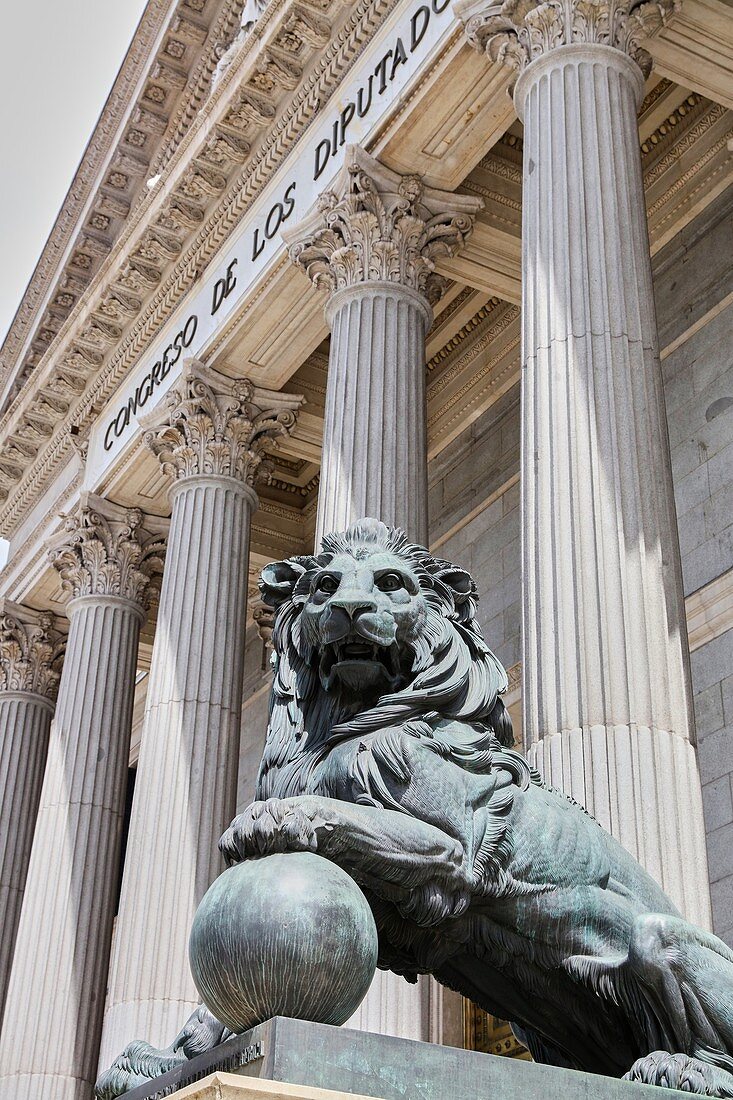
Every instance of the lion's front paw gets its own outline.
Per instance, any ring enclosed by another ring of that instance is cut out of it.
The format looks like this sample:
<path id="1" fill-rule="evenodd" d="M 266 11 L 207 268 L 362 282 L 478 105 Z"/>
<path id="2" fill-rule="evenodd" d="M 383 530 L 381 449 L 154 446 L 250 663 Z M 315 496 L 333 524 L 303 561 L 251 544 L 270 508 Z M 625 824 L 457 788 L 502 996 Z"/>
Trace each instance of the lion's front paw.
<path id="1" fill-rule="evenodd" d="M 306 800 L 269 799 L 251 804 L 242 814 L 235 818 L 220 840 L 219 847 L 228 864 L 237 863 L 249 858 L 280 852 L 303 851 L 316 851 L 318 845 L 315 823 L 316 816 L 309 808 Z"/>
<path id="2" fill-rule="evenodd" d="M 655 1051 L 636 1061 L 629 1072 L 625 1075 L 626 1079 L 708 1097 L 727 1098 L 733 1097 L 733 1075 L 712 1065 L 685 1054 Z"/>

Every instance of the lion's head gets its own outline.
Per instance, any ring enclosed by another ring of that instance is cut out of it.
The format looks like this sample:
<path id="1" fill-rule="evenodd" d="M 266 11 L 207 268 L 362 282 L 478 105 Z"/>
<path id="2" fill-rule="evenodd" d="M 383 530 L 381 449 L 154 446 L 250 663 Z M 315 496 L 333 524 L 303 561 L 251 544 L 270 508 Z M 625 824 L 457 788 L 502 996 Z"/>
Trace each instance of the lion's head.
<path id="1" fill-rule="evenodd" d="M 409 542 L 402 531 L 369 518 L 353 524 L 346 532 L 324 536 L 319 555 L 296 557 L 266 566 L 259 583 L 264 601 L 276 610 L 273 637 L 275 670 L 268 737 L 260 775 L 261 795 L 299 793 L 306 775 L 335 739 L 414 721 L 458 719 L 476 732 L 462 748 L 464 767 L 484 751 L 486 734 L 508 746 L 512 743 L 511 724 L 499 696 L 507 687 L 506 673 L 485 643 L 475 617 L 477 592 L 469 573 Z"/>

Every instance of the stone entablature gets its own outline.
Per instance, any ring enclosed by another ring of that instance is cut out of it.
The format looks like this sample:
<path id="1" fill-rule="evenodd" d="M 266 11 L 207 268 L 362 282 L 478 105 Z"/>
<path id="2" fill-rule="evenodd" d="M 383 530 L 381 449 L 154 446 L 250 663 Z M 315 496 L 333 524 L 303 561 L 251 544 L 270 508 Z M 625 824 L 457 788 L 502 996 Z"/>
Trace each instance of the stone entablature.
<path id="1" fill-rule="evenodd" d="M 315 53 L 313 44 L 319 36 L 321 52 L 335 28 L 320 5 L 273 1 L 253 34 L 239 47 L 240 58 L 222 77 L 165 170 L 164 179 L 135 210 L 99 274 L 82 296 L 28 383 L 4 416 L 1 430 L 6 443 L 0 468 L 0 492 L 7 493 L 23 478 L 36 455 L 43 454 L 43 481 L 68 456 L 68 442 L 55 428 L 59 421 L 73 420 L 79 428 L 87 424 L 145 344 L 248 207 L 282 155 L 311 117 L 310 100 L 321 76 L 327 75 L 321 86 L 335 86 L 362 38 L 379 18 L 364 0 L 356 8 L 321 68 L 304 81 L 306 63 Z M 241 175 L 236 175 L 266 131 L 274 128 L 272 139 Z M 98 385 L 85 389 L 90 378 L 102 375 L 107 353 L 114 350 L 114 370 Z M 129 341 L 123 334 L 143 310 L 152 329 L 141 325 Z M 161 280 L 174 263 L 166 293 L 160 289 Z M 307 14 L 311 7 L 320 31 L 317 37 Z M 207 212 L 219 202 L 219 216 L 206 220 Z M 184 254 L 184 242 L 194 237 L 192 252 Z M 158 292 L 149 308 L 144 305 L 157 287 Z M 341 6 L 338 1 L 327 6 L 335 14 Z M 34 481 L 33 497 L 41 486 Z M 292 104 L 284 107 L 284 95 Z"/>
<path id="2" fill-rule="evenodd" d="M 238 47 L 239 56 L 222 76 L 171 159 L 160 182 L 135 210 L 95 279 L 81 297 L 21 393 L 6 412 L 0 430 L 6 442 L 0 468 L 0 494 L 11 492 L 37 456 L 43 460 L 37 472 L 44 481 L 69 454 L 69 441 L 55 427 L 68 419 L 82 430 L 94 417 L 124 374 L 237 223 L 313 115 L 313 92 L 327 95 L 336 88 L 345 68 L 360 51 L 361 44 L 396 0 L 382 0 L 377 11 L 365 0 L 348 13 L 344 27 L 338 30 L 339 2 L 322 4 L 291 0 L 272 0 L 255 29 Z M 322 54 L 327 41 L 331 45 L 314 70 L 308 67 L 317 51 Z M 39 481 L 34 482 L 32 496 L 37 496 Z"/>
<path id="3" fill-rule="evenodd" d="M 148 179 L 161 170 L 208 94 L 219 42 L 228 41 L 237 25 L 237 0 L 181 0 L 172 14 L 170 0 L 150 0 L 55 224 L 0 353 L 0 405 L 4 411 L 30 377 L 114 245 Z M 131 98 L 137 87 L 137 100 Z"/>

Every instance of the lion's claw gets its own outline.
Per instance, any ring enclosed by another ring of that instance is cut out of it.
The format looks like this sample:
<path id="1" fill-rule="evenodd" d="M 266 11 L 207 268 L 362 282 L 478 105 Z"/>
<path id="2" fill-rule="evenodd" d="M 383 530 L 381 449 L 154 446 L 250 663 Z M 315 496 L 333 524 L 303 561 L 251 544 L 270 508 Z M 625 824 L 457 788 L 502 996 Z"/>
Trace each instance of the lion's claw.
<path id="1" fill-rule="evenodd" d="M 625 1077 L 629 1080 L 663 1087 L 697 1095 L 721 1098 L 733 1097 L 733 1075 L 697 1058 L 681 1053 L 673 1053 L 657 1050 L 637 1060 Z"/>
<path id="2" fill-rule="evenodd" d="M 229 865 L 254 857 L 280 852 L 297 851 L 317 851 L 318 842 L 313 818 L 297 800 L 270 799 L 251 804 L 242 814 L 235 818 L 220 840 L 219 847 Z"/>

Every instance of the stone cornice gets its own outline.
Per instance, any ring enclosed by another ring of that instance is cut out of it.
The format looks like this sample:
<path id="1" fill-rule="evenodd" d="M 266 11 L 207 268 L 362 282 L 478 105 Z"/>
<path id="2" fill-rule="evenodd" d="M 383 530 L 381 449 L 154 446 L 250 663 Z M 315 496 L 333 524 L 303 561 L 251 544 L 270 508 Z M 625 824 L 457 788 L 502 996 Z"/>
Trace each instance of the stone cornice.
<path id="1" fill-rule="evenodd" d="M 74 513 L 64 517 L 63 528 L 49 543 L 49 560 L 60 576 L 63 589 L 70 600 L 88 596 L 112 596 L 127 600 L 138 606 L 141 613 L 148 610 L 162 573 L 168 521 L 146 516 L 138 509 L 122 507 L 89 493 L 83 493 L 78 507 Z"/>
<path id="2" fill-rule="evenodd" d="M 334 292 L 366 282 L 385 282 L 407 287 L 422 295 L 433 305 L 445 290 L 446 280 L 435 272 L 435 257 L 455 254 L 471 231 L 476 215 L 483 205 L 482 199 L 452 194 L 426 187 L 418 176 L 402 176 L 388 169 L 356 145 L 347 148 L 344 166 L 331 188 L 322 195 L 315 211 L 294 228 L 283 233 L 291 260 L 301 268 L 316 286 Z"/>
<path id="3" fill-rule="evenodd" d="M 349 11 L 344 26 L 332 38 L 294 92 L 277 112 L 263 91 L 247 91 L 247 79 L 262 82 L 262 66 L 280 71 L 280 56 L 273 53 L 276 41 L 299 42 L 311 56 L 316 0 L 271 0 L 270 6 L 243 43 L 167 167 L 163 179 L 131 215 L 120 240 L 47 353 L 42 364 L 0 424 L 0 435 L 7 441 L 0 466 L 0 491 L 13 494 L 0 513 L 0 527 L 9 534 L 15 529 L 27 507 L 70 452 L 67 421 L 84 426 L 115 390 L 129 368 L 236 226 L 314 116 L 320 97 L 330 95 L 365 48 L 373 31 L 397 0 L 359 0 Z M 198 203 L 180 192 L 197 180 L 214 191 L 218 200 L 207 217 Z M 221 156 L 237 168 L 231 186 L 209 158 Z M 173 244 L 177 233 L 192 230 L 197 230 L 185 249 Z M 339 0 L 326 0 L 316 8 L 321 22 Z M 249 128 L 263 140 L 250 157 Z M 305 12 L 309 38 L 298 38 L 297 29 Z M 94 319 L 101 317 L 112 326 L 106 336 Z M 160 282 L 151 298 L 144 281 Z M 235 126 L 229 116 L 233 110 L 242 120 Z M 143 253 L 156 252 L 157 264 Z"/>
<path id="4" fill-rule="evenodd" d="M 23 692 L 39 695 L 51 702 L 56 699 L 66 641 L 65 633 L 59 629 L 55 616 L 49 612 L 40 612 L 0 598 L 0 692 Z"/>
<path id="5" fill-rule="evenodd" d="M 156 172 L 180 139 L 182 129 L 205 97 L 216 57 L 215 44 L 237 20 L 231 9 L 238 9 L 238 0 L 149 0 L 119 73 L 6 338 L 0 356 L 0 390 L 14 377 L 17 385 L 25 384 L 42 360 L 44 348 L 53 339 L 113 245 L 145 187 L 145 179 Z"/>
<path id="6" fill-rule="evenodd" d="M 231 379 L 194 360 L 189 360 L 184 366 L 180 382 L 168 393 L 162 410 L 141 421 L 145 445 L 158 459 L 164 472 L 177 482 L 190 477 L 210 476 L 232 478 L 253 488 L 258 481 L 270 481 L 274 467 L 264 452 L 294 428 L 302 397 L 260 389 L 245 379 Z"/>

